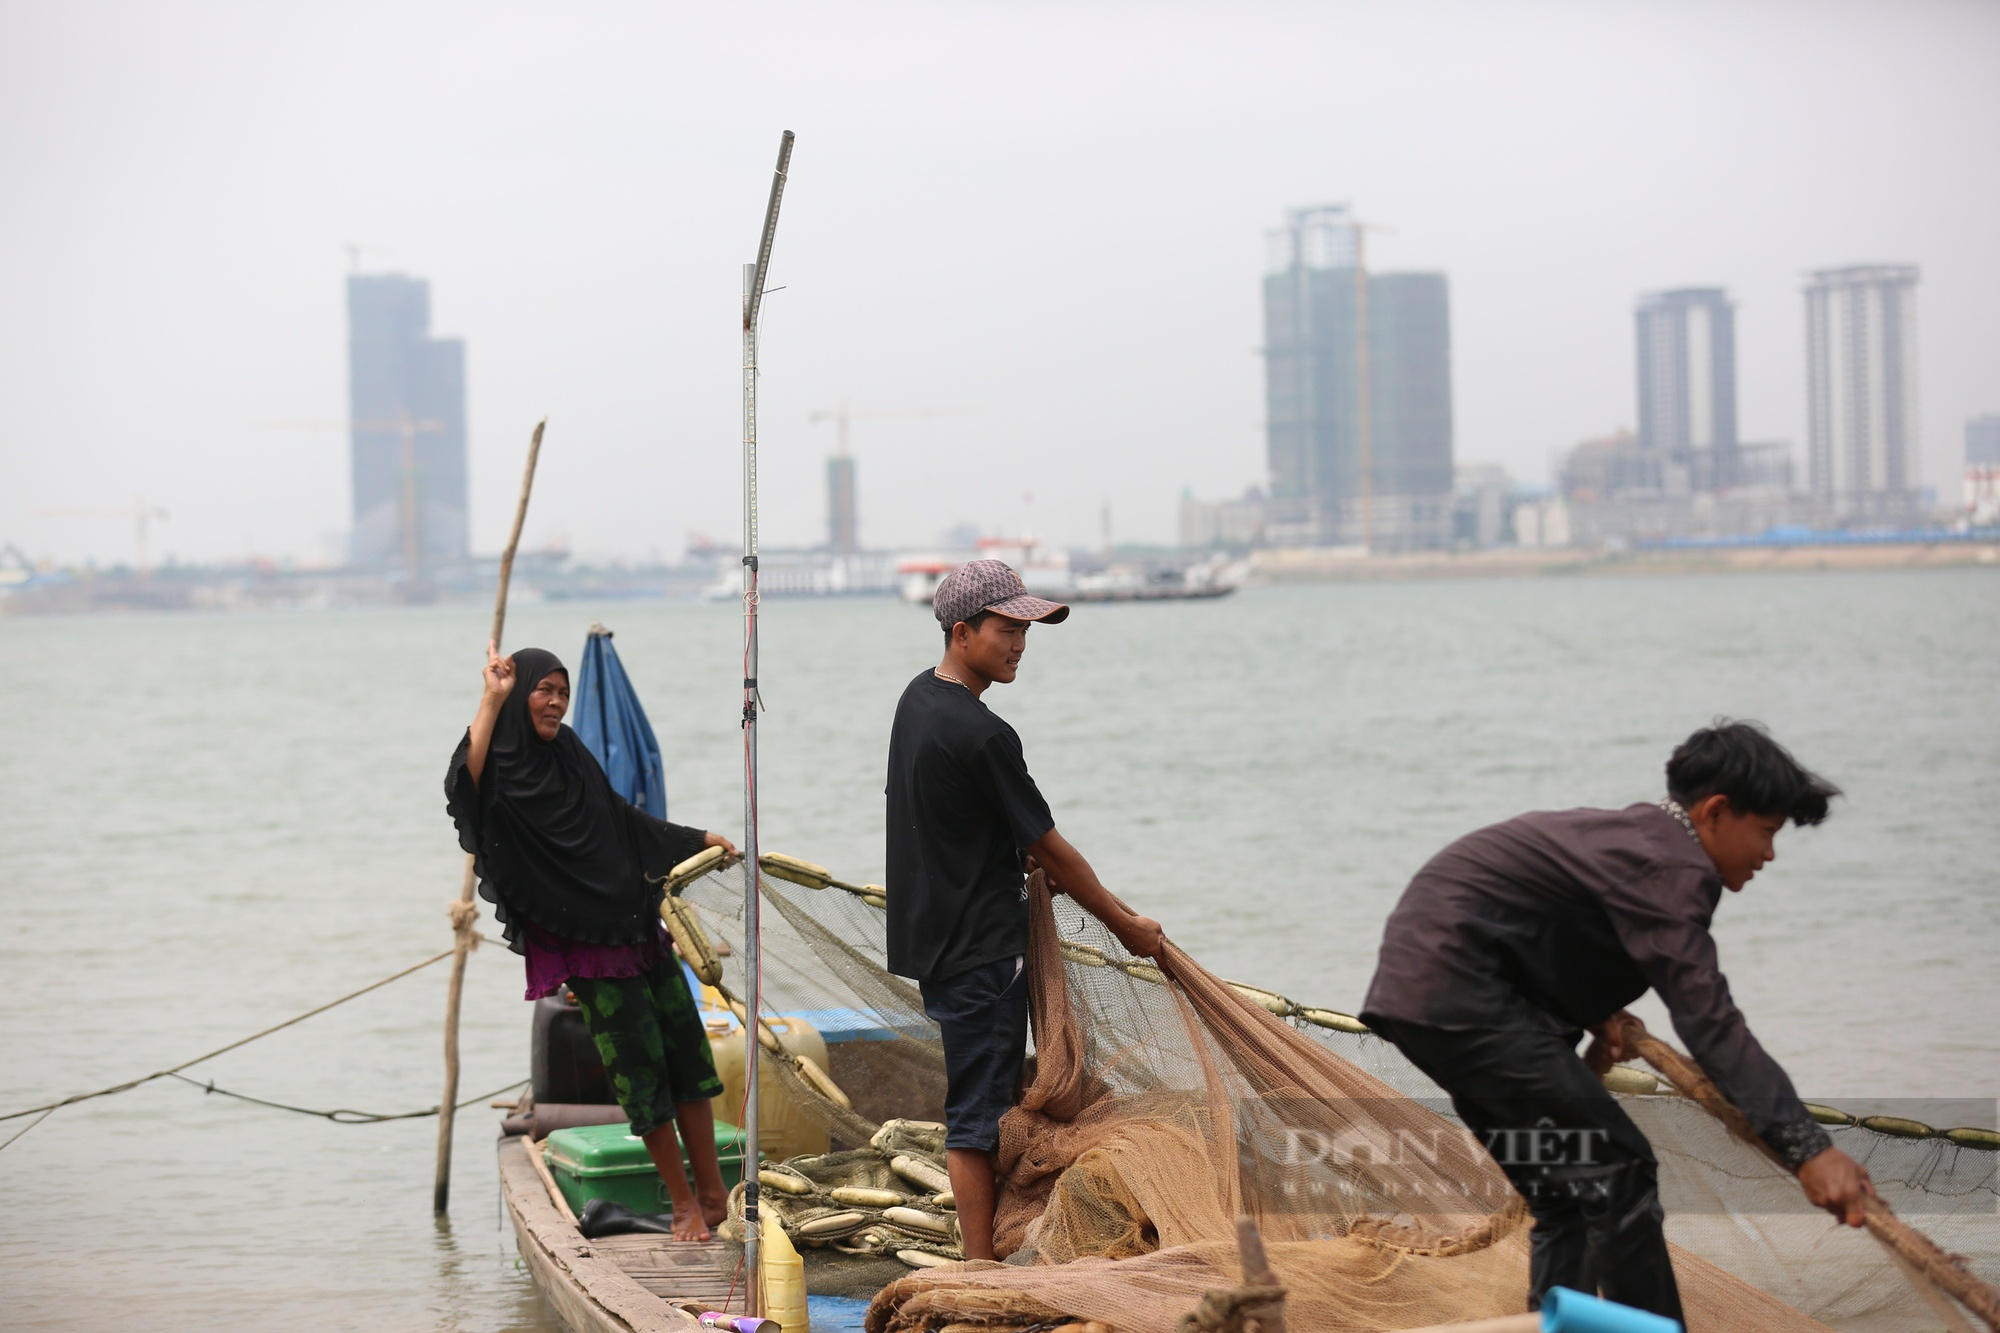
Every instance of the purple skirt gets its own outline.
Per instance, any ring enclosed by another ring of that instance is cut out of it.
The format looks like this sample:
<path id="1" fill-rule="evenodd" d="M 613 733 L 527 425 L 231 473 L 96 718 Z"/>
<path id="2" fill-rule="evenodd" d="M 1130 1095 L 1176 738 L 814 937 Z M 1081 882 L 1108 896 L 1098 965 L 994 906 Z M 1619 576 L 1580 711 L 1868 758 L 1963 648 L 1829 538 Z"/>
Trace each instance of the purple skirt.
<path id="1" fill-rule="evenodd" d="M 526 950 L 526 999 L 532 1001 L 554 993 L 570 977 L 609 979 L 633 977 L 643 973 L 671 953 L 671 945 L 663 924 L 651 940 L 635 944 L 598 945 L 564 939 L 550 934 L 523 919 L 521 940 Z"/>

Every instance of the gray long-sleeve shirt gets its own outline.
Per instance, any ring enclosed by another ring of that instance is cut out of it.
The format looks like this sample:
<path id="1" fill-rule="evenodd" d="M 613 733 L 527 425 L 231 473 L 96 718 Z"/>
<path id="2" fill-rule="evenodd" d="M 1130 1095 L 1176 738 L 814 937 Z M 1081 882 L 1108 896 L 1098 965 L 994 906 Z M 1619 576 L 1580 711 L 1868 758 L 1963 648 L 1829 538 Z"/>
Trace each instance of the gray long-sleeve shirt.
<path id="1" fill-rule="evenodd" d="M 1730 995 L 1709 927 L 1723 887 L 1707 853 L 1671 813 L 1644 803 L 1616 811 L 1588 809 L 1533 813 L 1474 832 L 1443 850 L 1417 873 L 1388 919 L 1375 976 L 1361 1014 L 1448 1029 L 1536 1028 L 1563 1033 L 1593 1027 L 1652 988 L 1658 991 L 1690 1053 L 1769 1145 L 1795 1167 L 1829 1145 L 1828 1135 L 1808 1114 L 1783 1070 L 1759 1044 Z"/>

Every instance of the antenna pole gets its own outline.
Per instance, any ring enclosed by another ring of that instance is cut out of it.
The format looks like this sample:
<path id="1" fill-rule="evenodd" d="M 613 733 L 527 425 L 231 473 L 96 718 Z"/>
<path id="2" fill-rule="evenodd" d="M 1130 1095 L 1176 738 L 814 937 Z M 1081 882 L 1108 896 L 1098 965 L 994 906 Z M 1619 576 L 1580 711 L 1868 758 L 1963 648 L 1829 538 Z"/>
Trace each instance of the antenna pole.
<path id="1" fill-rule="evenodd" d="M 744 1173 L 746 1294 L 750 1314 L 761 1314 L 761 1230 L 757 1168 L 760 1135 L 757 1025 L 761 1012 L 760 919 L 757 766 L 759 580 L 758 562 L 757 424 L 758 320 L 795 134 L 783 132 L 756 260 L 743 266 L 742 344 L 742 391 L 744 500 L 744 588 L 745 642 L 742 717 L 744 736 L 744 795 L 745 1013 L 744 1030 L 746 1083 L 743 1122 L 747 1168 Z"/>

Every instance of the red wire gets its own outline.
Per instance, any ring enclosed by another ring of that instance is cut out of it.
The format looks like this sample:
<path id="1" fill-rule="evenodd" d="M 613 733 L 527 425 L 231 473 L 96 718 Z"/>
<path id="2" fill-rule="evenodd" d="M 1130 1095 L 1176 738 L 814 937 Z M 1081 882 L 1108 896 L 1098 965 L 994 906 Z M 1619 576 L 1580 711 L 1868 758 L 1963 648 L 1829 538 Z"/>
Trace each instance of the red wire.
<path id="1" fill-rule="evenodd" d="M 744 1260 L 740 1255 L 737 1264 L 732 1274 L 731 1284 L 726 1295 L 723 1305 L 723 1313 L 727 1313 L 727 1307 L 734 1297 L 738 1281 L 743 1276 Z M 747 1305 L 747 1287 L 746 1289 L 746 1307 Z"/>

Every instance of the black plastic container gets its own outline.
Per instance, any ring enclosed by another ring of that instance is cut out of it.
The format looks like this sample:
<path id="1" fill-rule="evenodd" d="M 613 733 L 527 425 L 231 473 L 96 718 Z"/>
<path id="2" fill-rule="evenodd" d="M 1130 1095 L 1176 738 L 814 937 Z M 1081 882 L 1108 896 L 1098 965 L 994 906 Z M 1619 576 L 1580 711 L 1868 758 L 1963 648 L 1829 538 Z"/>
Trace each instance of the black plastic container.
<path id="1" fill-rule="evenodd" d="M 531 1083 L 534 1101 L 538 1103 L 603 1104 L 616 1102 L 598 1052 L 579 1009 L 569 1000 L 566 988 L 535 1002 L 532 1016 Z"/>

